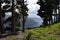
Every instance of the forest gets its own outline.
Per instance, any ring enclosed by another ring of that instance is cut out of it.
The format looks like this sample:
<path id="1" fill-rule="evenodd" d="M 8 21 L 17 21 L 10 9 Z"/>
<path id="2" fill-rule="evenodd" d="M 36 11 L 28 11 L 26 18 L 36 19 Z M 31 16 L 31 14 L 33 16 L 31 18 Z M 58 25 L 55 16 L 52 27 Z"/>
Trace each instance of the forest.
<path id="1" fill-rule="evenodd" d="M 43 21 L 40 25 L 39 23 L 39 27 L 27 28 L 26 27 L 26 22 L 30 23 L 27 21 L 28 20 L 29 14 L 28 15 L 29 9 L 30 11 L 28 4 L 29 6 L 28 1 L 29 0 L 0 0 L 0 40 L 5 40 L 3 39 L 8 40 L 60 40 L 60 0 L 36 0 L 38 1 L 34 4 L 36 4 L 40 6 L 38 10 L 37 9 L 37 14 L 35 14 L 39 16 L 39 19 L 40 17 Z M 38 24 L 35 22 L 31 20 L 29 21 L 33 23 L 30 24 L 36 23 L 36 24 L 34 24 L 35 25 Z M 10 16 L 6 14 L 10 13 L 11 15 Z M 34 17 L 35 13 L 34 15 L 32 11 L 31 13 L 32 13 Z M 32 6 L 32 2 L 33 3 L 32 1 L 31 6 Z M 34 7 L 35 6 L 32 7 L 33 9 Z M 38 21 L 37 18 L 36 20 Z M 7 37 L 9 38 L 4 38 Z"/>

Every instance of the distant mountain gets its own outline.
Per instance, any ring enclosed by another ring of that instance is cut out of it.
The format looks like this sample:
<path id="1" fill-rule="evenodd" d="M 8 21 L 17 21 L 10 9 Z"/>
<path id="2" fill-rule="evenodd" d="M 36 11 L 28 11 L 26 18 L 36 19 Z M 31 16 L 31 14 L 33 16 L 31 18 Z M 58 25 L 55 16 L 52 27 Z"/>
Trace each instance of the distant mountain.
<path id="1" fill-rule="evenodd" d="M 24 25 L 28 28 L 31 28 L 38 27 L 43 24 L 41 23 L 43 22 L 40 18 L 27 18 L 26 25 Z"/>
<path id="2" fill-rule="evenodd" d="M 28 17 L 26 20 L 26 25 L 25 23 L 26 28 L 31 28 L 38 27 L 43 24 L 41 23 L 43 22 L 41 18 L 35 17 Z M 9 17 L 11 17 L 11 14 L 7 15 L 9 14 L 6 14 L 5 19 L 5 20 Z"/>

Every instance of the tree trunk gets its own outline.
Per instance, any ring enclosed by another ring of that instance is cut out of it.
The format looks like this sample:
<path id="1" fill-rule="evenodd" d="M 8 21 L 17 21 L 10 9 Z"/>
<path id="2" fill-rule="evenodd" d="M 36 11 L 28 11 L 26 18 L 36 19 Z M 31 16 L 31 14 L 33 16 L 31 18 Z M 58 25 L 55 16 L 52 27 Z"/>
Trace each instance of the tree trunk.
<path id="1" fill-rule="evenodd" d="M 0 1 L 0 36 L 3 32 L 4 33 L 3 21 L 2 16 L 1 4 L 1 0 Z"/>
<path id="2" fill-rule="evenodd" d="M 15 11 L 14 12 L 15 7 L 14 4 L 14 0 L 12 0 L 12 20 L 11 24 L 12 22 L 11 29 L 12 27 L 12 32 L 15 33 L 15 15 L 14 17 Z"/>
<path id="3" fill-rule="evenodd" d="M 24 20 L 24 14 L 23 17 L 23 28 L 22 32 L 25 32 L 25 20 L 24 22 L 25 18 Z M 22 15 L 24 13 L 24 9 L 22 7 L 22 12 L 23 10 Z M 24 5 L 24 0 L 23 1 L 23 7 Z"/>

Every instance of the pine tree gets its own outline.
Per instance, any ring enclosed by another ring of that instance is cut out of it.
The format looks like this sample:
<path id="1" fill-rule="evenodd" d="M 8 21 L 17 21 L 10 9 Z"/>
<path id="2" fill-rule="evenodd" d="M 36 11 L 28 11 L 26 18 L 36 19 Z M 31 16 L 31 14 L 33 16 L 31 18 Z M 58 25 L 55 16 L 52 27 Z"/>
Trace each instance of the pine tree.
<path id="1" fill-rule="evenodd" d="M 19 1 L 17 2 L 20 6 L 21 4 L 21 12 L 20 13 L 22 14 L 23 18 L 23 27 L 22 25 L 23 29 L 22 31 L 24 32 L 25 30 L 25 21 L 26 21 L 25 17 L 29 16 L 28 15 L 27 13 L 28 9 L 24 3 L 25 3 L 24 0 L 20 1 L 19 3 Z"/>
<path id="2" fill-rule="evenodd" d="M 53 10 L 52 12 L 53 6 L 51 5 L 51 1 L 49 0 L 43 0 L 45 1 L 41 0 L 40 0 L 39 4 L 41 7 L 40 6 L 40 10 L 37 11 L 39 12 L 38 15 L 40 16 L 45 19 L 43 19 L 44 22 L 43 23 L 44 25 L 48 25 L 48 21 L 52 20 L 52 15 L 51 17 Z"/>
<path id="3" fill-rule="evenodd" d="M 23 2 L 20 0 L 17 1 L 17 4 L 15 5 L 15 8 L 12 7 L 13 8 L 13 11 L 12 11 L 14 14 L 13 14 L 12 17 L 10 17 L 8 19 L 7 18 L 5 22 L 7 22 L 7 21 L 12 21 L 13 22 L 14 19 L 15 18 L 15 24 L 14 24 L 15 26 L 19 26 L 20 27 L 19 25 L 21 23 L 17 22 L 17 20 L 20 20 L 21 16 L 23 16 L 23 29 L 25 31 L 25 22 L 26 22 L 26 18 L 25 17 L 27 17 L 29 15 L 27 14 L 28 9 L 25 4 L 23 5 Z M 18 9 L 19 13 L 16 12 L 14 12 L 15 9 L 16 7 Z M 15 17 L 13 18 L 13 17 Z M 14 15 L 14 16 L 13 16 Z M 13 19 L 13 20 L 12 19 Z M 13 23 L 12 24 L 13 24 Z M 13 29 L 13 28 L 12 29 Z"/>
<path id="4" fill-rule="evenodd" d="M 23 30 L 22 30 L 24 33 L 25 29 L 25 25 L 26 19 L 28 15 L 27 13 L 28 9 L 26 6 L 26 4 L 24 4 L 24 0 L 22 2 L 21 0 L 19 1 L 15 0 L 17 1 L 17 4 L 14 4 L 14 2 L 16 1 L 12 0 L 12 5 L 7 5 L 11 3 L 10 2 L 9 0 L 5 0 L 1 2 L 1 0 L 0 1 L 0 34 L 3 33 L 4 30 L 2 29 L 4 29 L 3 26 L 4 26 L 3 23 L 4 22 L 4 23 L 9 22 L 11 22 L 10 28 L 6 27 L 6 30 L 11 30 L 12 33 L 15 33 L 16 31 L 16 27 L 21 25 L 20 24 L 18 21 L 19 19 L 20 21 L 20 17 L 22 13 L 23 19 Z M 5 17 L 5 12 L 12 12 L 12 16 L 8 18 L 4 21 L 2 20 L 2 17 Z M 2 10 L 1 8 L 1 4 L 5 2 L 6 3 L 8 4 L 4 6 Z M 19 13 L 15 12 L 16 7 L 18 10 L 19 8 L 18 12 L 19 10 Z M 11 8 L 7 10 L 6 10 L 9 6 Z M 17 5 L 18 3 L 18 7 Z M 20 5 L 20 6 L 19 7 L 19 5 Z M 25 19 L 25 17 L 26 17 L 26 18 Z"/>

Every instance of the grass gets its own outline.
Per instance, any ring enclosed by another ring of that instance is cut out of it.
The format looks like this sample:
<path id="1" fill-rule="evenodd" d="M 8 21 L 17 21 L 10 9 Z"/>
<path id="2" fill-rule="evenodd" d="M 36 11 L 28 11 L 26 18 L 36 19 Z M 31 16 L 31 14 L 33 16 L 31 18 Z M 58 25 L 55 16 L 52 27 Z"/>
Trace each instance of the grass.
<path id="1" fill-rule="evenodd" d="M 56 23 L 58 24 L 54 24 L 49 26 L 37 28 L 32 29 L 28 29 L 29 34 L 27 38 L 27 40 L 60 40 L 60 23 Z"/>

